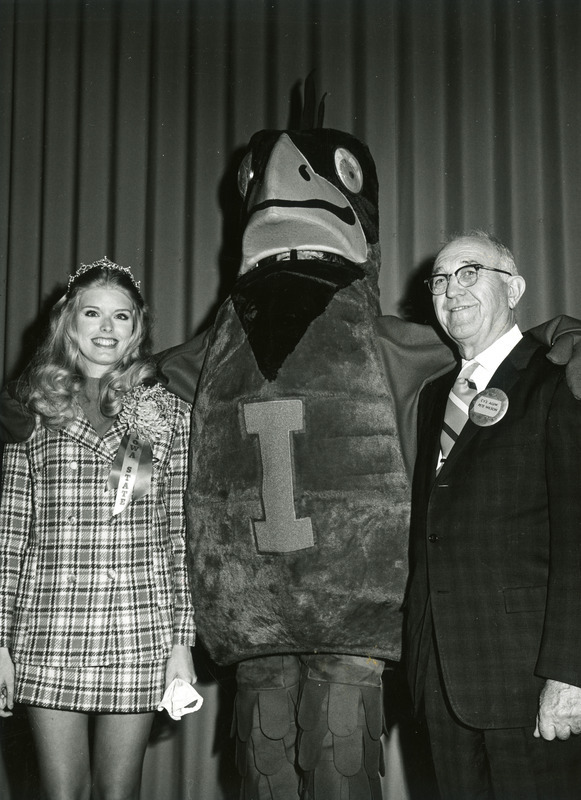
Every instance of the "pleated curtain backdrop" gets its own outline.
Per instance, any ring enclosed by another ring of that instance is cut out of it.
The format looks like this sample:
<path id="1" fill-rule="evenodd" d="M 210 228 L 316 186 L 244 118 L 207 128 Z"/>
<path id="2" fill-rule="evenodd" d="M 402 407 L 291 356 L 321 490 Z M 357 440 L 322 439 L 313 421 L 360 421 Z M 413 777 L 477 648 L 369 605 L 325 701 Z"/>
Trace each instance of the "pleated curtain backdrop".
<path id="1" fill-rule="evenodd" d="M 422 319 L 426 305 L 415 293 L 417 278 L 448 233 L 475 227 L 489 229 L 512 248 L 528 284 L 520 318 L 525 327 L 562 312 L 581 317 L 581 160 L 581 2 L 573 0 L 0 0 L 0 311 L 0 366 L 4 380 L 17 374 L 38 336 L 37 321 L 60 294 L 70 269 L 104 256 L 132 266 L 154 311 L 156 350 L 180 343 L 207 324 L 236 273 L 238 254 L 236 168 L 242 149 L 256 129 L 287 127 L 303 80 L 313 68 L 319 93 L 325 93 L 325 125 L 351 132 L 368 143 L 376 159 L 380 181 L 383 311 Z M 231 673 L 206 664 L 202 689 L 208 697 L 203 710 L 178 724 L 163 726 L 147 751 L 143 794 L 146 799 L 235 798 L 237 789 L 228 769 L 229 704 L 233 690 Z M 0 766 L 1 798 L 34 797 L 31 777 L 26 794 L 17 794 L 13 756 L 27 736 L 25 719 L 2 722 L 5 777 Z M 387 800 L 400 800 L 410 793 L 396 736 L 388 748 Z"/>

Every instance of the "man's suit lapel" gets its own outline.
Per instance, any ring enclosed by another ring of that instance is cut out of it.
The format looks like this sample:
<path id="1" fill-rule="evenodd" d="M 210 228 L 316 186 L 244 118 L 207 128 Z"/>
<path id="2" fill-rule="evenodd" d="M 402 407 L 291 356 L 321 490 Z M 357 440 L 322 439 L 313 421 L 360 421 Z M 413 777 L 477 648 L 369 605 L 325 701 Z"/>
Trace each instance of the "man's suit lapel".
<path id="1" fill-rule="evenodd" d="M 500 365 L 492 377 L 487 388 L 496 388 L 505 392 L 510 402 L 511 394 L 522 370 L 526 369 L 534 352 L 538 349 L 539 344 L 526 335 L 508 355 Z M 443 477 L 461 458 L 464 451 L 470 442 L 485 429 L 477 425 L 469 418 L 440 471 L 439 478 Z M 436 460 L 439 453 L 439 438 L 445 410 L 445 403 L 453 381 L 439 387 L 444 394 L 444 408 L 439 394 L 434 405 L 437 405 L 440 416 L 433 444 L 436 450 Z M 455 377 L 459 372 L 450 373 Z"/>

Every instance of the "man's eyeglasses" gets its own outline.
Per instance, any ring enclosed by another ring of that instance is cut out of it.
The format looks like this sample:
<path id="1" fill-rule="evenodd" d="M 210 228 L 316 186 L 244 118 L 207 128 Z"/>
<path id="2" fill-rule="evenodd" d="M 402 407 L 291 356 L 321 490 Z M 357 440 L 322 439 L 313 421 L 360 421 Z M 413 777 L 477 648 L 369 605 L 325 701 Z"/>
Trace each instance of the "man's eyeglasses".
<path id="1" fill-rule="evenodd" d="M 438 273 L 433 275 L 424 281 L 430 291 L 434 295 L 440 295 L 446 292 L 450 280 L 454 275 L 461 286 L 466 288 L 475 284 L 478 279 L 478 274 L 480 269 L 511 275 L 510 271 L 489 267 L 476 263 L 462 266 L 453 273 Z"/>

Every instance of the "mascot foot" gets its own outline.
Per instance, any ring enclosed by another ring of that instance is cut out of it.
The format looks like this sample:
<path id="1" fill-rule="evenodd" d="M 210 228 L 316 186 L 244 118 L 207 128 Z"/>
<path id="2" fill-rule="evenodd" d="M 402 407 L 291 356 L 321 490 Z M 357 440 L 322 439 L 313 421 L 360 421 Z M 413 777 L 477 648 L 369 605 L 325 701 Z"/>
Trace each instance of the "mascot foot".
<path id="1" fill-rule="evenodd" d="M 382 800 L 380 775 L 384 773 L 382 747 L 380 738 L 383 730 L 382 672 L 385 664 L 379 660 L 350 656 L 325 655 L 302 656 L 303 668 L 298 716 L 299 730 L 299 747 L 298 762 L 303 775 L 301 790 L 301 800 Z"/>
<path id="2" fill-rule="evenodd" d="M 233 726 L 236 737 L 236 758 L 238 769 L 242 777 L 241 800 L 299 800 L 299 778 L 294 765 L 296 756 L 296 710 L 300 673 L 300 665 L 297 657 L 286 655 L 251 659 L 239 664 L 237 670 L 237 689 Z"/>

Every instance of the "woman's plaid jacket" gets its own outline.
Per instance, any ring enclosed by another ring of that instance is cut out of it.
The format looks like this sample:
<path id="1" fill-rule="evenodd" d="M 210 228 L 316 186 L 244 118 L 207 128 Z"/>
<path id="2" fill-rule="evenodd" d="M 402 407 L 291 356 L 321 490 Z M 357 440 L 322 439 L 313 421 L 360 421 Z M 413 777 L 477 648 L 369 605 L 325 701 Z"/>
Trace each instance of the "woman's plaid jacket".
<path id="1" fill-rule="evenodd" d="M 3 488 L 0 510 L 0 646 L 8 646 L 15 662 L 72 667 L 158 661 L 168 656 L 173 644 L 193 644 L 195 634 L 185 558 L 185 524 L 183 500 L 187 477 L 190 406 L 167 392 L 171 407 L 170 430 L 153 443 L 153 475 L 150 493 L 130 503 L 120 515 L 112 516 L 116 491 L 108 488 L 108 476 L 126 428 L 118 418 L 102 439 L 82 415 L 62 430 L 53 433 L 38 424 L 28 442 L 5 446 Z"/>

